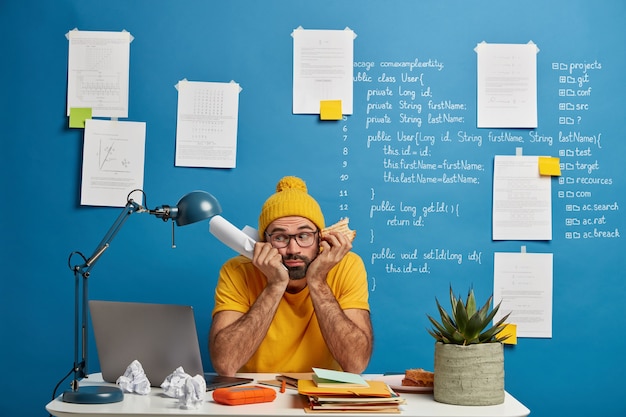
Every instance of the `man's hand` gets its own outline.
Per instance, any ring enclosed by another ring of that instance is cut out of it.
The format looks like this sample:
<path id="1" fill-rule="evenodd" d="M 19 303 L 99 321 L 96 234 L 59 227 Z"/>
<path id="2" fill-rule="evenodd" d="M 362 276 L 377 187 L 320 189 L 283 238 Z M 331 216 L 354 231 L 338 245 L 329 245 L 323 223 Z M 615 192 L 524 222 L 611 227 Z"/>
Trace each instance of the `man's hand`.
<path id="1" fill-rule="evenodd" d="M 268 282 L 268 286 L 279 286 L 283 285 L 284 290 L 289 282 L 289 275 L 287 270 L 283 263 L 281 254 L 270 243 L 264 242 L 255 243 L 254 253 L 252 261 L 255 266 L 267 277 Z"/>
<path id="2" fill-rule="evenodd" d="M 352 248 L 352 243 L 345 235 L 339 232 L 332 231 L 325 234 L 320 243 L 320 252 L 315 260 L 309 266 L 306 277 L 308 283 L 313 284 L 317 282 L 321 282 L 326 280 L 327 275 L 333 267 L 339 263 L 343 258 Z"/>

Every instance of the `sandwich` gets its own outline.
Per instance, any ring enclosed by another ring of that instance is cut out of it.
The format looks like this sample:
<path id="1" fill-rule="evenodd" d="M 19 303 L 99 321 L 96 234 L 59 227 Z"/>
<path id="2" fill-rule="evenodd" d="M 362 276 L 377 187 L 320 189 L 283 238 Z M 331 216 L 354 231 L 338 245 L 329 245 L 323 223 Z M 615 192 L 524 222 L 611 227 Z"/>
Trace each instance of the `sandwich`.
<path id="1" fill-rule="evenodd" d="M 401 383 L 402 386 L 427 387 L 434 387 L 434 373 L 420 368 L 413 368 L 405 371 L 405 375 Z"/>
<path id="2" fill-rule="evenodd" d="M 356 231 L 349 229 L 349 218 L 346 217 L 334 224 L 325 228 L 321 231 L 321 235 L 323 238 L 325 234 L 329 232 L 338 232 L 343 234 L 352 242 L 356 235 Z"/>

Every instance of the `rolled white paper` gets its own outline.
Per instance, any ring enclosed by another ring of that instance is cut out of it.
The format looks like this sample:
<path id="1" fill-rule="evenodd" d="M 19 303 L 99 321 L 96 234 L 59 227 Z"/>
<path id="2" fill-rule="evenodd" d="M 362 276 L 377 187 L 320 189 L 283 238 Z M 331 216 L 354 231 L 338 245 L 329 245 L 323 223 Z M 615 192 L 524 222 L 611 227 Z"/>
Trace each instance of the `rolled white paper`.
<path id="1" fill-rule="evenodd" d="M 209 221 L 209 231 L 220 241 L 235 251 L 251 259 L 252 259 L 256 241 L 243 231 L 234 226 L 220 215 L 216 215 Z"/>

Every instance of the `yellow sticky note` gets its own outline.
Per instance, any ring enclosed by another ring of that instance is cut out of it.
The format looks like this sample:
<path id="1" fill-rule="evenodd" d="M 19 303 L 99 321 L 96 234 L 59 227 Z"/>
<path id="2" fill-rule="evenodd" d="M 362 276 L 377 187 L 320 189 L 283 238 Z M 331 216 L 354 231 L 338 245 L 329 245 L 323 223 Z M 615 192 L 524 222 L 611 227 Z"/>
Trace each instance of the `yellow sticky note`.
<path id="1" fill-rule="evenodd" d="M 321 100 L 320 103 L 320 120 L 341 120 L 342 116 L 342 104 L 341 100 Z"/>
<path id="2" fill-rule="evenodd" d="M 84 128 L 86 119 L 92 119 L 92 108 L 70 108 L 69 125 L 70 128 Z"/>
<path id="3" fill-rule="evenodd" d="M 553 157 L 539 157 L 538 160 L 539 167 L 539 171 L 540 175 L 555 176 L 561 176 L 560 163 L 560 159 Z"/>
<path id="4" fill-rule="evenodd" d="M 514 324 L 506 324 L 506 325 L 502 331 L 500 332 L 498 336 L 501 337 L 508 336 L 508 338 L 502 342 L 505 344 L 517 344 L 516 325 Z"/>

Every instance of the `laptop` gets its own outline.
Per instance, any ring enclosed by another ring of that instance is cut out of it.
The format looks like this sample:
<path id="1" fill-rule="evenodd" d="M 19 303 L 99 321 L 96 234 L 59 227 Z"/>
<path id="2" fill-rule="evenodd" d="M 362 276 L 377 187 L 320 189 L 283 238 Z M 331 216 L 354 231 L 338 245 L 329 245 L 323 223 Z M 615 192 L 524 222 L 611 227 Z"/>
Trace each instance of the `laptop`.
<path id="1" fill-rule="evenodd" d="M 204 373 L 199 346 L 193 310 L 191 306 L 167 304 L 159 304 L 90 300 L 89 306 L 102 376 L 105 381 L 115 383 L 118 378 L 125 373 L 128 366 L 136 359 L 140 362 L 152 387 L 159 387 L 168 376 L 181 366 L 186 373 L 193 376 L 198 374 L 206 376 L 207 390 L 253 382 L 252 378 L 226 377 L 211 373 Z"/>

